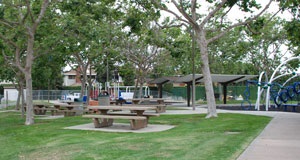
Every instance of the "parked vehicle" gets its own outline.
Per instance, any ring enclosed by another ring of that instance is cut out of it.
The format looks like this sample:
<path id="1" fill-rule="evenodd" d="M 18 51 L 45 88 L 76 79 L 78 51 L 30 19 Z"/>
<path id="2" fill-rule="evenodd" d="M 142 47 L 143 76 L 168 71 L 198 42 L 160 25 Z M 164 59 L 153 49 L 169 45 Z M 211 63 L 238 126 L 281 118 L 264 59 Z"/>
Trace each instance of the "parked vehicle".
<path id="1" fill-rule="evenodd" d="M 78 93 L 72 93 L 74 94 L 70 94 L 62 95 L 62 100 L 61 98 L 62 102 L 72 102 L 79 101 L 80 95 L 82 94 Z"/>

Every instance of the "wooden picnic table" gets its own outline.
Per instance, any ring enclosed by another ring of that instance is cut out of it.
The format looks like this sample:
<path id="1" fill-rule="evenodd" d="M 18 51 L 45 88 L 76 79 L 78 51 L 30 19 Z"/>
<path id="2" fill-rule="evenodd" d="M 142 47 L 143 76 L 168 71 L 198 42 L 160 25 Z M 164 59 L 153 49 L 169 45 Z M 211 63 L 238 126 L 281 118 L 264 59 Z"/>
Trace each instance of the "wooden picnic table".
<path id="1" fill-rule="evenodd" d="M 93 120 L 95 128 L 106 127 L 112 126 L 113 124 L 113 120 L 116 119 L 128 119 L 131 121 L 130 126 L 131 124 L 131 129 L 135 130 L 147 127 L 149 118 L 150 116 L 146 114 L 145 113 L 146 110 L 155 110 L 156 108 L 157 107 L 147 106 L 89 106 L 87 109 L 96 111 L 96 114 L 87 115 L 83 115 L 83 117 L 88 118 L 93 118 Z M 109 111 L 113 111 L 115 110 L 126 110 L 132 112 L 130 113 L 124 114 L 118 113 L 120 114 L 115 114 Z M 154 115 L 157 116 L 159 115 Z"/>

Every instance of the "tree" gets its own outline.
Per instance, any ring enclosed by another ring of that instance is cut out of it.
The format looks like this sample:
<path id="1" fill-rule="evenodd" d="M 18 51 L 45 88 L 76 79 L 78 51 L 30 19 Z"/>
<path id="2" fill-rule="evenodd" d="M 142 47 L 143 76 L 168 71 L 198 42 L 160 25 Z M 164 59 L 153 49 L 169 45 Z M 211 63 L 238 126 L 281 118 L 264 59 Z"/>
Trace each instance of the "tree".
<path id="1" fill-rule="evenodd" d="M 51 55 L 42 55 L 37 59 L 33 65 L 32 73 L 33 83 L 33 89 L 38 90 L 45 90 L 58 89 L 62 88 L 63 79 L 63 75 L 61 74 L 62 70 L 62 69 L 65 65 L 64 58 L 62 53 L 53 50 Z"/>
<path id="2" fill-rule="evenodd" d="M 253 8 L 259 8 L 259 6 L 254 0 L 236 1 L 230 0 L 214 1 L 210 0 L 198 2 L 197 0 L 185 1 L 182 0 L 180 1 L 173 0 L 169 1 L 151 0 L 152 3 L 161 10 L 173 15 L 177 21 L 171 21 L 172 23 L 168 23 L 169 26 L 181 26 L 192 27 L 195 33 L 195 38 L 200 51 L 201 65 L 202 63 L 201 70 L 204 77 L 204 81 L 207 100 L 208 108 L 208 113 L 206 118 L 217 117 L 216 106 L 212 82 L 211 77 L 211 73 L 209 65 L 209 56 L 208 45 L 217 40 L 223 36 L 231 30 L 236 27 L 245 25 L 255 20 L 265 12 L 270 5 L 272 1 L 271 0 L 255 15 L 250 16 L 245 18 L 233 24 L 227 24 L 224 18 L 225 18 L 234 6 L 239 7 L 241 11 L 246 12 L 251 12 Z M 207 2 L 211 4 L 208 11 L 201 10 L 201 5 Z M 207 24 L 213 21 L 218 25 L 211 26 Z M 170 9 L 169 5 L 173 5 L 176 9 L 176 12 L 174 9 Z"/>
<path id="3" fill-rule="evenodd" d="M 2 28 L 0 35 L 0 37 L 9 47 L 11 51 L 14 51 L 14 55 L 7 55 L 5 52 L 4 55 L 10 63 L 15 66 L 25 75 L 26 85 L 26 105 L 27 105 L 25 125 L 30 125 L 34 123 L 33 114 L 32 89 L 32 65 L 34 61 L 41 52 L 42 51 L 38 49 L 44 49 L 44 37 L 36 37 L 38 32 L 39 27 L 46 12 L 50 4 L 49 0 L 45 0 L 41 1 L 1 1 L 1 11 L 0 24 Z M 39 40 L 39 43 L 36 41 Z"/>
<path id="4" fill-rule="evenodd" d="M 117 32 L 115 26 L 119 21 L 118 19 L 121 13 L 120 13 L 118 5 L 115 1 L 104 1 L 98 2 L 91 0 L 81 0 L 79 1 L 67 1 L 63 2 L 61 6 L 62 16 L 60 23 L 63 30 L 65 30 L 64 37 L 62 45 L 65 47 L 64 51 L 70 56 L 69 63 L 76 64 L 74 69 L 78 70 L 82 74 L 81 85 L 81 95 L 83 95 L 86 83 L 88 83 L 88 97 L 87 101 L 89 101 L 89 93 L 92 88 L 92 84 L 95 79 L 90 75 L 87 74 L 89 70 L 93 69 L 97 69 L 97 71 L 104 72 L 100 68 L 107 63 L 103 62 L 106 60 L 108 61 L 108 57 L 113 57 L 113 55 L 107 56 L 109 54 L 113 52 L 113 48 L 112 44 L 116 35 L 112 32 Z M 102 73 L 99 73 L 99 78 Z M 116 7 L 117 9 L 113 8 Z"/>
<path id="5" fill-rule="evenodd" d="M 210 54 L 210 66 L 211 70 L 215 73 L 238 74 L 257 74 L 265 71 L 267 75 L 271 75 L 273 71 L 280 63 L 283 57 L 287 57 L 288 50 L 285 49 L 285 47 L 288 43 L 286 32 L 283 28 L 285 21 L 278 17 L 274 17 L 270 14 L 266 14 L 266 15 L 259 17 L 254 23 L 250 23 L 247 27 L 245 26 L 238 27 L 234 29 L 229 33 L 224 36 L 217 41 L 213 42 L 209 47 L 209 51 L 214 54 Z"/>
<path id="6" fill-rule="evenodd" d="M 153 68 L 152 68 L 154 63 L 155 63 L 158 58 L 160 53 L 161 53 L 160 48 L 156 46 L 152 46 L 148 44 L 140 37 L 136 38 L 132 38 L 126 41 L 123 54 L 127 57 L 128 61 L 129 61 L 134 64 L 135 70 L 136 80 L 137 78 L 136 87 L 138 83 L 140 87 L 138 97 L 141 98 L 142 96 L 142 88 L 145 82 L 145 79 L 149 73 Z"/>
<path id="7" fill-rule="evenodd" d="M 300 35 L 299 31 L 300 23 L 300 0 L 287 0 L 289 1 L 283 0 L 276 0 L 280 2 L 279 4 L 280 10 L 290 12 L 292 15 L 292 19 L 287 21 L 284 27 L 286 29 L 288 38 L 290 42 L 289 48 L 295 53 L 295 55 L 300 55 L 300 47 L 299 49 L 300 43 Z"/>

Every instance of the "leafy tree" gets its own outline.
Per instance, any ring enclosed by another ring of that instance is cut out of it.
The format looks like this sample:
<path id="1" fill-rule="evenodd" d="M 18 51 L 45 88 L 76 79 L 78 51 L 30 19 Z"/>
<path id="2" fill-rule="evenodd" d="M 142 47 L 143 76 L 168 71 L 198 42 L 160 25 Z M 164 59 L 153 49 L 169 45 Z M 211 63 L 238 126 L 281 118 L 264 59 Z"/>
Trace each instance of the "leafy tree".
<path id="1" fill-rule="evenodd" d="M 4 57 L 6 57 L 10 64 L 17 67 L 22 73 L 25 77 L 26 83 L 26 102 L 27 108 L 25 125 L 30 125 L 34 123 L 33 115 L 32 92 L 32 66 L 35 59 L 42 53 L 44 54 L 51 49 L 50 40 L 46 45 L 44 42 L 49 39 L 43 36 L 39 37 L 39 31 L 44 26 L 40 25 L 45 14 L 51 10 L 47 10 L 50 4 L 49 0 L 44 0 L 42 1 L 1 1 L 0 10 L 0 24 L 2 29 L 0 35 L 0 37 L 7 46 L 7 50 L 5 50 Z M 10 53 L 14 53 L 13 55 L 9 55 Z"/>
<path id="2" fill-rule="evenodd" d="M 299 31 L 300 23 L 300 0 L 287 0 L 289 1 L 283 0 L 276 0 L 280 2 L 279 4 L 280 10 L 284 11 L 288 11 L 292 14 L 293 18 L 287 22 L 284 26 L 285 30 L 286 28 L 288 39 L 290 40 L 290 44 L 289 46 L 292 51 L 296 54 L 294 55 L 300 55 L 300 47 L 299 49 L 300 43 L 300 35 Z"/>
<path id="3" fill-rule="evenodd" d="M 61 73 L 62 69 L 65 65 L 64 58 L 63 58 L 61 53 L 55 52 L 54 52 L 50 55 L 43 55 L 38 58 L 33 65 L 32 75 L 33 79 L 33 88 L 39 90 L 43 89 L 43 90 L 47 89 L 48 90 L 54 89 L 58 89 L 62 88 L 63 78 Z"/>
<path id="4" fill-rule="evenodd" d="M 136 38 L 127 39 L 124 49 L 123 53 L 127 58 L 127 60 L 131 62 L 134 65 L 135 69 L 135 74 L 137 79 L 136 88 L 138 83 L 140 87 L 139 92 L 139 93 L 137 97 L 141 98 L 142 94 L 142 87 L 145 83 L 145 79 L 147 76 L 151 71 L 154 63 L 155 63 L 159 56 L 160 52 L 160 48 L 147 44 L 140 36 L 137 40 Z"/>
<path id="5" fill-rule="evenodd" d="M 89 83 L 88 94 L 92 88 L 92 84 L 94 80 L 90 75 L 87 75 L 89 69 L 96 69 L 98 74 L 98 80 L 109 79 L 109 77 L 104 77 L 108 74 L 106 68 L 108 68 L 107 64 L 111 59 L 115 59 L 118 53 L 115 50 L 119 33 L 121 29 L 119 18 L 123 15 L 121 9 L 121 4 L 116 1 L 103 1 L 99 2 L 91 0 L 80 0 L 78 1 L 64 1 L 61 6 L 62 17 L 60 20 L 61 28 L 65 31 L 62 45 L 65 46 L 64 51 L 70 56 L 69 61 L 70 64 L 78 64 L 74 66 L 82 75 L 81 93 L 83 94 L 86 83 Z M 109 62 L 110 66 L 115 63 Z M 87 96 L 89 101 L 89 95 Z"/>
<path id="6" fill-rule="evenodd" d="M 200 2 L 196 0 L 188 1 L 183 0 L 179 1 L 173 0 L 169 1 L 151 0 L 152 3 L 161 10 L 171 14 L 175 17 L 174 21 L 165 22 L 170 26 L 180 26 L 192 27 L 195 32 L 195 38 L 200 51 L 201 67 L 202 73 L 204 76 L 205 87 L 207 99 L 208 107 L 208 111 L 207 118 L 213 117 L 217 117 L 216 106 L 212 82 L 211 77 L 211 73 L 209 65 L 209 54 L 208 45 L 217 40 L 223 36 L 236 27 L 245 25 L 255 20 L 265 12 L 272 2 L 272 0 L 269 1 L 267 5 L 262 8 L 256 15 L 252 15 L 241 20 L 233 24 L 228 24 L 225 18 L 227 14 L 231 11 L 232 7 L 237 6 L 243 12 L 250 12 L 254 9 L 261 7 L 254 0 L 236 1 L 230 1 L 226 0 L 218 1 L 209 0 Z M 201 9 L 201 5 L 208 2 L 210 5 L 208 12 Z M 171 9 L 169 5 L 174 5 L 176 9 Z M 218 25 L 207 25 L 212 22 Z"/>
<path id="7" fill-rule="evenodd" d="M 248 25 L 247 29 L 244 27 L 239 27 L 234 29 L 229 33 L 223 37 L 211 44 L 209 47 L 210 52 L 215 54 L 210 54 L 210 65 L 211 71 L 215 73 L 238 74 L 257 74 L 263 71 L 267 72 L 269 76 L 275 68 L 279 65 L 282 58 L 283 57 L 287 56 L 288 51 L 284 50 L 284 47 L 287 43 L 287 39 L 285 31 L 283 28 L 284 22 L 282 19 L 266 14 L 265 16 L 259 17 L 257 21 Z"/>

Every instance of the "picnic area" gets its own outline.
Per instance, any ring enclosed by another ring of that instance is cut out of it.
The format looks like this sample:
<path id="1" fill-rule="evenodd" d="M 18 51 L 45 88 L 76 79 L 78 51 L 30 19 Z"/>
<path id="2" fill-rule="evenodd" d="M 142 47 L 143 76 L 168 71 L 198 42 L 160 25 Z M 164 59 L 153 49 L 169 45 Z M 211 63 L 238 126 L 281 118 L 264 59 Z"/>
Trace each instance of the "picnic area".
<path id="1" fill-rule="evenodd" d="M 104 131 L 110 127 L 95 128 L 92 119 L 83 117 L 85 115 L 103 115 L 104 110 L 101 114 L 89 114 L 69 116 L 62 116 L 59 118 L 44 118 L 47 116 L 52 117 L 51 112 L 46 113 L 46 115 L 35 115 L 36 124 L 29 126 L 24 126 L 19 112 L 0 112 L 0 138 L 2 143 L 0 143 L 0 158 L 3 159 L 133 159 L 173 159 L 206 159 L 236 159 L 248 145 L 262 130 L 267 125 L 271 119 L 270 117 L 227 113 L 220 113 L 218 118 L 206 119 L 204 110 L 202 114 L 195 114 L 185 107 L 167 107 L 166 113 L 162 113 L 150 112 L 153 114 L 161 114 L 158 116 L 154 116 L 148 119 L 147 123 L 148 127 L 132 130 L 128 119 L 115 118 L 112 127 L 125 126 L 127 132 Z M 159 126 L 173 126 L 160 131 L 152 131 L 151 127 L 156 125 Z M 74 129 L 73 126 L 90 125 L 90 129 Z M 108 112 L 112 115 L 124 116 L 124 112 L 117 111 L 113 112 Z M 100 105 L 89 109 L 101 109 Z M 114 109 L 120 109 L 119 106 L 110 106 Z M 185 114 L 172 114 L 177 112 L 187 113 Z M 126 114 L 134 114 L 127 110 Z"/>

